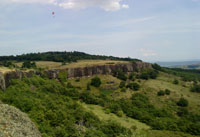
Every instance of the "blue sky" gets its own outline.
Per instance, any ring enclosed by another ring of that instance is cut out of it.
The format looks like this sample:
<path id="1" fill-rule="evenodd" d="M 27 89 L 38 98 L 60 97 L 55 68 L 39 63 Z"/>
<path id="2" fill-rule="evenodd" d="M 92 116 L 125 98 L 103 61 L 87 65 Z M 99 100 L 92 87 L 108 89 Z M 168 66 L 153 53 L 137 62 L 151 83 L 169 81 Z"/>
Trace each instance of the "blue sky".
<path id="1" fill-rule="evenodd" d="M 110 55 L 124 57 L 138 58 L 147 61 L 171 61 L 200 60 L 200 0 L 0 0 L 0 55 L 13 55 L 33 52 L 56 51 L 81 51 L 93 54 Z M 55 15 L 51 14 L 55 11 Z"/>

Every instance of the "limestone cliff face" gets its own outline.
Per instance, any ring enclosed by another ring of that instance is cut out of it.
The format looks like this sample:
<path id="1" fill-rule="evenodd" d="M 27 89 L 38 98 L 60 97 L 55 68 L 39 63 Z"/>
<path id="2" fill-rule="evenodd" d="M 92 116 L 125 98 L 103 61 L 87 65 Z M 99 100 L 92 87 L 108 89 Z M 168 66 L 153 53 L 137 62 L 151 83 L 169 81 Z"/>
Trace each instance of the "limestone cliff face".
<path id="1" fill-rule="evenodd" d="M 0 72 L 0 89 L 1 89 L 5 90 L 6 88 L 5 80 L 4 75 L 4 74 Z"/>
<path id="2" fill-rule="evenodd" d="M 146 68 L 151 68 L 151 64 L 142 62 L 138 62 L 134 63 L 127 63 L 123 64 L 107 65 L 95 66 L 79 68 L 73 68 L 67 69 L 68 78 L 76 77 L 93 76 L 91 75 L 102 74 L 112 74 L 114 71 L 119 70 L 123 71 L 124 72 L 133 72 L 137 70 L 138 69 L 140 70 Z"/>
<path id="3" fill-rule="evenodd" d="M 58 76 L 59 72 L 64 71 L 68 72 L 67 73 L 67 77 L 69 78 L 78 77 L 83 77 L 90 76 L 98 74 L 112 74 L 114 71 L 119 70 L 123 71 L 124 72 L 134 72 L 134 71 L 143 69 L 148 68 L 152 68 L 151 64 L 149 63 L 139 62 L 135 62 L 133 63 L 115 64 L 105 65 L 93 66 L 77 68 L 56 69 L 51 70 L 47 70 L 44 72 L 50 79 L 54 79 L 58 78 Z M 14 70 L 16 71 L 11 71 L 4 74 L 2 73 L 0 73 L 0 88 L 4 90 L 9 86 L 12 79 L 20 79 L 24 77 L 30 77 L 34 75 L 34 74 L 39 75 L 42 73 L 32 70 L 28 71 L 24 71 Z"/>

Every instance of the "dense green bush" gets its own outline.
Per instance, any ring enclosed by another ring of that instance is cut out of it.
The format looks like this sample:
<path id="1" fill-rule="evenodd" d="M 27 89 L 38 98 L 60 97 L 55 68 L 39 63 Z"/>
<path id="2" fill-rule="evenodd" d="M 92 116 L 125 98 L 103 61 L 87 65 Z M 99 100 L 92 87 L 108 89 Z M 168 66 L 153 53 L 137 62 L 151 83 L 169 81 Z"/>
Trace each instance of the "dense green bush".
<path id="1" fill-rule="evenodd" d="M 188 109 L 183 107 L 180 107 L 178 110 L 177 115 L 180 116 L 185 116 L 189 114 Z"/>
<path id="2" fill-rule="evenodd" d="M 107 135 L 109 136 L 107 137 L 120 137 L 118 136 L 127 137 L 131 137 L 131 133 L 132 134 L 130 130 L 128 130 L 120 125 L 120 124 L 113 121 L 108 121 L 108 122 L 104 124 L 100 127 L 101 131 L 102 131 Z"/>
<path id="3" fill-rule="evenodd" d="M 126 83 L 125 81 L 121 81 L 119 87 L 121 88 L 125 87 Z"/>
<path id="4" fill-rule="evenodd" d="M 36 63 L 34 62 L 28 61 L 24 61 L 22 65 L 22 68 L 36 68 Z"/>
<path id="5" fill-rule="evenodd" d="M 16 67 L 15 64 L 14 64 L 10 61 L 2 61 L 1 63 L 0 61 L 0 65 L 4 66 L 5 67 Z"/>
<path id="6" fill-rule="evenodd" d="M 92 89 L 90 87 L 90 83 L 87 83 L 87 90 L 88 90 Z"/>
<path id="7" fill-rule="evenodd" d="M 121 80 L 126 81 L 127 79 L 127 77 L 125 73 L 120 70 L 116 70 L 118 71 L 114 71 L 113 77 L 114 76 Z"/>
<path id="8" fill-rule="evenodd" d="M 158 75 L 158 71 L 157 70 L 149 69 L 144 69 L 144 71 L 143 69 L 139 75 L 139 78 L 146 80 L 151 79 L 156 79 Z"/>
<path id="9" fill-rule="evenodd" d="M 195 84 L 191 87 L 191 91 L 194 92 L 200 93 L 200 85 L 199 84 Z"/>
<path id="10" fill-rule="evenodd" d="M 171 91 L 168 89 L 166 89 L 165 92 L 166 95 L 170 95 Z"/>
<path id="11" fill-rule="evenodd" d="M 67 81 L 67 72 L 65 71 L 60 71 L 58 74 L 58 80 L 63 83 Z"/>
<path id="12" fill-rule="evenodd" d="M 75 52 L 69 52 L 63 51 L 65 52 L 53 52 L 35 53 L 26 54 L 14 56 L 2 56 L 0 57 L 0 61 L 26 61 L 24 60 L 33 61 L 51 61 L 60 62 L 64 62 L 63 65 L 66 62 L 76 62 L 78 60 L 84 60 L 88 59 L 92 60 L 108 60 L 106 59 L 113 60 L 131 61 L 132 62 L 141 61 L 141 60 L 129 58 L 123 58 L 110 56 L 106 56 L 92 55 L 81 52 L 73 51 Z"/>
<path id="13" fill-rule="evenodd" d="M 173 84 L 179 84 L 179 82 L 176 78 L 173 82 Z"/>
<path id="14" fill-rule="evenodd" d="M 181 97 L 177 103 L 177 105 L 183 107 L 187 107 L 189 103 L 188 102 L 186 99 L 182 98 Z"/>
<path id="15" fill-rule="evenodd" d="M 70 83 L 72 82 L 67 82 L 67 88 L 74 88 L 74 86 Z"/>
<path id="16" fill-rule="evenodd" d="M 159 130 L 181 131 L 196 135 L 200 135 L 200 116 L 196 114 L 193 114 L 184 107 L 184 101 L 179 101 L 181 107 L 174 107 L 179 109 L 172 111 L 168 109 L 160 109 L 153 106 L 146 95 L 139 93 L 134 94 L 129 98 L 122 98 L 120 99 L 114 98 L 109 94 L 102 93 L 100 88 L 99 94 L 95 94 L 87 90 L 85 91 L 79 91 L 75 88 L 68 88 L 58 81 L 46 79 L 36 76 L 32 78 L 24 78 L 22 81 L 16 80 L 11 81 L 11 86 L 9 86 L 5 92 L 0 92 L 0 100 L 5 103 L 12 105 L 27 113 L 32 120 L 38 127 L 44 137 L 60 137 L 67 136 L 65 137 L 79 136 L 81 135 L 87 137 L 110 137 L 125 136 L 123 137 L 131 136 L 131 132 L 117 123 L 109 121 L 105 122 L 100 120 L 92 113 L 85 110 L 76 100 L 79 100 L 88 104 L 92 104 L 101 105 L 107 113 L 113 113 L 118 116 L 122 116 L 124 115 L 138 120 L 149 125 L 152 129 Z M 164 94 L 167 94 L 165 89 Z"/>
<path id="17" fill-rule="evenodd" d="M 159 65 L 155 63 L 156 64 L 152 64 L 153 69 L 160 71 L 162 70 L 162 67 Z"/>
<path id="18" fill-rule="evenodd" d="M 160 96 L 164 96 L 165 95 L 165 91 L 161 90 L 158 92 L 157 91 L 157 95 Z"/>
<path id="19" fill-rule="evenodd" d="M 129 79 L 129 80 L 133 80 L 134 82 L 135 78 L 135 75 L 133 71 L 131 74 L 130 72 Z"/>
<path id="20" fill-rule="evenodd" d="M 126 88 L 124 86 L 121 90 L 121 92 L 126 92 Z"/>
<path id="21" fill-rule="evenodd" d="M 163 90 L 165 91 L 162 90 L 158 91 L 157 94 L 159 96 L 170 95 L 171 91 L 168 89 Z"/>
<path id="22" fill-rule="evenodd" d="M 101 83 L 101 79 L 98 77 L 94 77 L 93 79 L 92 77 L 91 84 L 92 86 L 96 87 L 100 87 Z"/>
<path id="23" fill-rule="evenodd" d="M 132 89 L 133 90 L 137 90 L 135 91 L 139 90 L 140 86 L 139 84 L 134 82 L 135 83 L 130 83 L 125 87 Z"/>
<path id="24" fill-rule="evenodd" d="M 98 119 L 93 113 L 85 111 L 85 110 L 80 104 L 73 100 L 75 98 L 80 98 L 87 103 L 100 104 L 101 101 L 106 100 L 105 97 L 101 96 L 98 98 L 94 96 L 87 91 L 81 94 L 73 88 L 71 89 L 66 88 L 65 86 L 55 80 L 49 80 L 36 76 L 32 78 L 25 78 L 22 80 L 12 80 L 11 85 L 7 88 L 6 92 L 0 92 L 0 100 L 7 104 L 13 105 L 29 115 L 33 122 L 35 122 L 43 137 L 66 137 L 79 136 L 81 135 L 87 137 L 112 137 L 122 135 L 127 136 L 131 136 L 131 132 L 117 123 L 113 122 L 103 122 Z"/>

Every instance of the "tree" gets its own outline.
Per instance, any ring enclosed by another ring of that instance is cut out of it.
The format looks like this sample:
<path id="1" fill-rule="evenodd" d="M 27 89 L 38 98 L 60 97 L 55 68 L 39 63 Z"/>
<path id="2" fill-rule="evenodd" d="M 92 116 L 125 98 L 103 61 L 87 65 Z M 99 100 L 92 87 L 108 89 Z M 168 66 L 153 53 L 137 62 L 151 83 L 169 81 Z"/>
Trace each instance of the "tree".
<path id="1" fill-rule="evenodd" d="M 196 84 L 194 84 L 191 88 L 192 93 L 193 92 L 197 92 L 200 93 L 200 85 Z"/>
<path id="2" fill-rule="evenodd" d="M 183 98 L 180 98 L 178 102 L 177 101 L 177 105 L 183 107 L 187 107 L 189 103 L 187 102 L 189 101 Z"/>
<path id="3" fill-rule="evenodd" d="M 63 83 L 67 81 L 67 72 L 65 71 L 60 71 L 58 74 L 58 80 Z"/>
<path id="4" fill-rule="evenodd" d="M 162 67 L 159 65 L 155 63 L 156 64 L 152 64 L 153 69 L 160 71 L 162 70 Z"/>
<path id="5" fill-rule="evenodd" d="M 127 75 L 126 77 L 125 73 L 120 70 L 116 70 L 118 71 L 115 71 L 113 75 L 119 79 L 122 80 L 126 81 L 127 79 Z"/>
<path id="6" fill-rule="evenodd" d="M 100 87 L 101 83 L 101 79 L 98 77 L 94 77 L 93 79 L 92 77 L 91 84 L 92 86 L 96 87 Z"/>
<path id="7" fill-rule="evenodd" d="M 168 89 L 166 89 L 165 92 L 166 95 L 170 95 L 171 91 Z"/>
<path id="8" fill-rule="evenodd" d="M 179 82 L 176 78 L 173 82 L 173 84 L 177 84 L 175 85 L 179 84 Z"/>
<path id="9" fill-rule="evenodd" d="M 121 81 L 119 87 L 121 88 L 125 87 L 126 82 L 125 81 Z"/>
<path id="10" fill-rule="evenodd" d="M 133 90 L 139 90 L 140 86 L 138 83 L 129 83 L 127 86 L 127 88 L 129 88 Z"/>
<path id="11" fill-rule="evenodd" d="M 181 107 L 181 109 L 180 107 L 177 113 L 177 115 L 181 117 L 182 116 L 184 116 L 188 114 L 189 113 L 187 108 L 185 108 Z"/>
<path id="12" fill-rule="evenodd" d="M 129 76 L 129 80 L 133 80 L 134 81 L 135 74 L 132 72 Z"/>
<path id="13" fill-rule="evenodd" d="M 28 61 L 24 61 L 22 65 L 22 68 L 36 68 L 36 63 L 34 62 Z"/>
<path id="14" fill-rule="evenodd" d="M 87 83 L 87 90 L 88 90 L 92 89 L 90 87 L 90 83 Z"/>
<path id="15" fill-rule="evenodd" d="M 158 93 L 157 91 L 157 95 L 160 96 L 164 96 L 165 94 L 166 93 L 162 90 L 161 89 Z"/>

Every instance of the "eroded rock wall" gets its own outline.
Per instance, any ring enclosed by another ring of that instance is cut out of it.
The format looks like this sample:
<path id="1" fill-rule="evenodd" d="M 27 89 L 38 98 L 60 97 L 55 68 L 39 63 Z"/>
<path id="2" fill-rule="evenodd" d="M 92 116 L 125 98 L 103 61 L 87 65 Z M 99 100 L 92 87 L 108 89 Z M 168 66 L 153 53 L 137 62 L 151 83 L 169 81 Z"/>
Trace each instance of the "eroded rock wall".
<path id="1" fill-rule="evenodd" d="M 83 77 L 95 75 L 100 74 L 112 74 L 114 71 L 119 70 L 123 71 L 124 72 L 134 72 L 134 71 L 143 69 L 148 68 L 152 68 L 151 64 L 149 63 L 139 62 L 135 62 L 133 63 L 115 64 L 106 65 L 94 66 L 85 67 L 77 68 L 56 69 L 52 70 L 48 70 L 44 71 L 44 73 L 47 77 L 51 79 L 55 79 L 59 77 L 58 76 L 59 72 L 64 71 L 68 72 L 67 73 L 67 77 L 69 78 L 78 77 Z M 26 71 L 14 70 L 16 71 L 11 71 L 4 74 L 2 73 L 0 73 L 0 88 L 4 90 L 9 86 L 12 79 L 20 79 L 24 77 L 30 77 L 34 75 L 34 74 L 39 75 L 41 75 L 41 72 L 33 71 L 35 70 Z"/>

